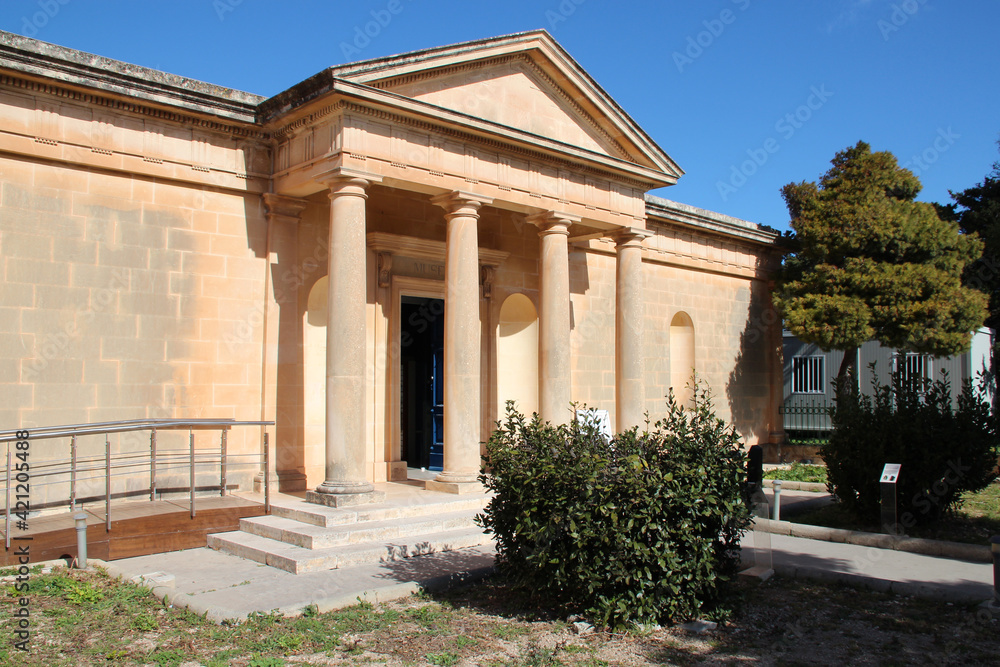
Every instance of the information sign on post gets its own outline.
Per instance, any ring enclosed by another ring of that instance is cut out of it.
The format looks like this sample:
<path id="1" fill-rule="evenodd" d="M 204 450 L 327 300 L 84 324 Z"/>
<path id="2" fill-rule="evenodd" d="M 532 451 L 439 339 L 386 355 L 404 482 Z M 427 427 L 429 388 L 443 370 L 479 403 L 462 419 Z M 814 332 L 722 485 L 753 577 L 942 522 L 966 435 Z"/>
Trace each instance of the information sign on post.
<path id="1" fill-rule="evenodd" d="M 885 463 L 880 480 L 881 494 L 881 523 L 884 532 L 895 535 L 899 532 L 897 525 L 897 496 L 896 485 L 900 474 L 901 464 Z"/>

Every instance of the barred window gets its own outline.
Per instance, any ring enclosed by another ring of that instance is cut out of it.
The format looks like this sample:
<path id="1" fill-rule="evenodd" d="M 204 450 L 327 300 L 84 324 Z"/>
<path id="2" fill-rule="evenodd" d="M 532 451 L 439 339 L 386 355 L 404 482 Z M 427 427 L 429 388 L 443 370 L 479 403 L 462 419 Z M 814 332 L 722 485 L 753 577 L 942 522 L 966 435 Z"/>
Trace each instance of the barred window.
<path id="1" fill-rule="evenodd" d="M 819 355 L 814 356 L 797 356 L 792 358 L 792 393 L 820 394 L 824 393 L 824 368 L 825 358 Z"/>
<path id="2" fill-rule="evenodd" d="M 929 356 L 915 353 L 899 353 L 896 357 L 897 371 L 901 374 L 903 382 L 914 382 L 921 383 L 932 378 L 931 358 Z"/>

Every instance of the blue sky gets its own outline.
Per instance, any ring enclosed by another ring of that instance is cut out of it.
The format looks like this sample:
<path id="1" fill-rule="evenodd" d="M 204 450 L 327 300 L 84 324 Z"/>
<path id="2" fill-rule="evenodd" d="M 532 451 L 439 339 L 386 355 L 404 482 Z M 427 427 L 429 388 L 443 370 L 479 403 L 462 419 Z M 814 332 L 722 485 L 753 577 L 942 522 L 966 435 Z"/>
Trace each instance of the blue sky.
<path id="1" fill-rule="evenodd" d="M 262 95 L 274 95 L 330 65 L 545 27 L 579 63 L 686 172 L 677 185 L 654 194 L 786 230 L 788 217 L 779 189 L 788 182 L 818 179 L 835 152 L 864 139 L 876 150 L 889 150 L 915 171 L 923 184 L 922 201 L 949 201 L 948 190 L 961 190 L 982 180 L 997 159 L 1000 134 L 1000 3 L 995 0 L 730 0 L 613 2 L 609 0 L 515 0 L 470 2 L 417 0 L 294 1 L 236 0 L 4 0 L 0 6 L 0 28 L 53 43 Z"/>

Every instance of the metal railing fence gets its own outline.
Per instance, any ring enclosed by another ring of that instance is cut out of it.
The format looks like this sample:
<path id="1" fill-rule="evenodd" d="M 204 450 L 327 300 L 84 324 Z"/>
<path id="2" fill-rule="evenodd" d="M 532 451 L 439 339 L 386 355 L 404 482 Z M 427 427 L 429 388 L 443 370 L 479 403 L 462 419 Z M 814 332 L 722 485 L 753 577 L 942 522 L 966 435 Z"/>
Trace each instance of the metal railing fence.
<path id="1" fill-rule="evenodd" d="M 193 519 L 196 515 L 196 470 L 211 465 L 218 465 L 218 485 L 208 485 L 208 490 L 218 488 L 222 497 L 227 494 L 229 473 L 235 467 L 260 467 L 263 471 L 265 513 L 270 513 L 270 494 L 269 483 L 270 455 L 269 434 L 264 428 L 261 453 L 233 454 L 228 452 L 228 432 L 235 427 L 273 427 L 274 421 L 238 421 L 231 419 L 139 419 L 0 431 L 0 444 L 6 444 L 5 509 L 5 532 L 6 548 L 10 549 L 12 508 L 16 514 L 68 504 L 72 511 L 81 502 L 99 500 L 100 496 L 80 497 L 78 491 L 82 480 L 90 482 L 103 476 L 106 530 L 111 532 L 112 477 L 133 477 L 144 468 L 149 468 L 148 494 L 151 501 L 164 489 L 158 487 L 158 476 L 170 470 L 187 470 L 189 478 L 190 514 Z M 69 437 L 69 456 L 47 460 L 40 464 L 32 464 L 29 446 L 20 443 Z M 148 449 L 112 453 L 110 434 L 150 431 Z M 68 498 L 31 505 L 30 487 L 65 484 L 68 476 Z M 158 449 L 157 436 L 158 431 L 188 431 L 188 447 L 184 449 Z M 104 435 L 104 455 L 80 456 L 78 439 Z M 220 431 L 218 448 L 210 450 L 196 448 L 195 431 Z M 12 481 L 18 498 L 13 508 L 11 502 Z M 21 462 L 13 465 L 11 444 L 18 453 L 13 456 Z M 139 495 L 133 491 L 126 491 L 117 495 Z"/>
<path id="2" fill-rule="evenodd" d="M 833 430 L 831 415 L 833 404 L 824 400 L 804 401 L 800 400 L 790 404 L 788 403 L 779 406 L 779 413 L 782 417 L 783 427 L 790 442 L 794 443 L 798 441 L 807 442 L 825 441 Z"/>

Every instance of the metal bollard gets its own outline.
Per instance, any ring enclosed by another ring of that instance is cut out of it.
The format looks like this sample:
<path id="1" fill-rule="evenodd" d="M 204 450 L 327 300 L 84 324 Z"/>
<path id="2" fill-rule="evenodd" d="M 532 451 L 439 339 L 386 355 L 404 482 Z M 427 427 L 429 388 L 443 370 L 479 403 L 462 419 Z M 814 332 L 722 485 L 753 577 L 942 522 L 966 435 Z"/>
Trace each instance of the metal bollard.
<path id="1" fill-rule="evenodd" d="M 993 559 L 994 579 L 994 604 L 1000 608 L 1000 536 L 994 536 L 990 538 L 991 546 L 991 550 Z"/>
<path id="2" fill-rule="evenodd" d="M 773 480 L 773 502 L 774 500 L 773 518 L 776 522 L 780 520 L 780 509 L 782 480 Z"/>
<path id="3" fill-rule="evenodd" d="M 77 560 L 79 569 L 87 569 L 87 515 L 81 512 L 74 516 L 77 534 L 77 549 L 78 555 Z"/>

